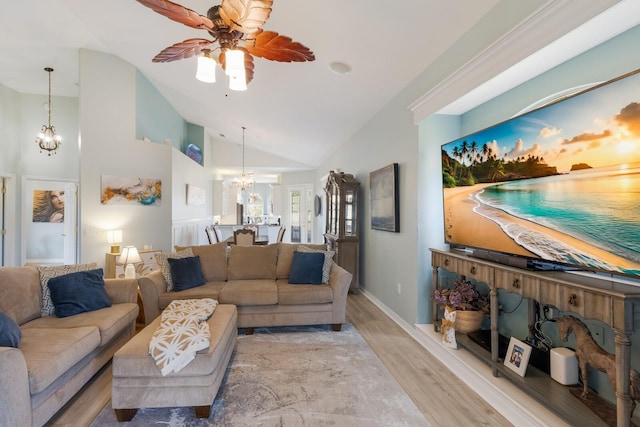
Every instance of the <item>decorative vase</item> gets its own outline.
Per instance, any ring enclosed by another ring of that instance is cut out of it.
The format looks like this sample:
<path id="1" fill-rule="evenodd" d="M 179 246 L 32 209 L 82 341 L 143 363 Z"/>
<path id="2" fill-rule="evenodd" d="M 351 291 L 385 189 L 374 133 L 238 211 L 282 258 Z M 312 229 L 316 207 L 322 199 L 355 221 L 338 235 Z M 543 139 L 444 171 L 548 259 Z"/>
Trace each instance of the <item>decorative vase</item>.
<path id="1" fill-rule="evenodd" d="M 485 316 L 485 313 L 481 311 L 461 310 L 457 310 L 455 321 L 455 331 L 462 333 L 467 333 L 479 330 L 481 328 L 482 322 Z"/>

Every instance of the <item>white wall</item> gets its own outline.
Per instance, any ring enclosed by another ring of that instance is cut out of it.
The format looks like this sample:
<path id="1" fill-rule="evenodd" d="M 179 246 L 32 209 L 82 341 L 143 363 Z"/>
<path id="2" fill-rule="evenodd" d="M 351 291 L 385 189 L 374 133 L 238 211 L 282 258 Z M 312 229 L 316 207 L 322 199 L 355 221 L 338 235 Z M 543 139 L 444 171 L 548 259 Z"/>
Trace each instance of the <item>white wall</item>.
<path id="1" fill-rule="evenodd" d="M 63 145 L 56 155 L 49 156 L 40 152 L 35 140 L 43 124 L 48 123 L 48 112 L 42 105 L 48 101 L 47 95 L 36 95 L 19 93 L 0 84 L 0 176 L 8 178 L 5 211 L 5 227 L 7 231 L 5 238 L 5 265 L 19 265 L 21 261 L 22 243 L 21 232 L 23 191 L 22 186 L 22 178 L 26 176 L 44 178 L 54 178 L 72 181 L 77 181 L 79 177 L 78 120 L 78 101 L 74 98 L 52 96 L 52 123 L 63 137 Z M 52 93 L 55 93 L 55 74 L 52 85 Z M 47 74 L 43 72 L 43 79 L 47 78 Z"/>
<path id="2" fill-rule="evenodd" d="M 171 250 L 172 180 L 172 146 L 135 140 L 135 67 L 113 56 L 92 51 L 80 50 L 80 97 L 81 171 L 80 175 L 81 261 L 103 264 L 108 245 L 106 241 L 106 231 L 110 229 L 123 229 L 124 245 L 134 245 L 139 248 L 151 243 L 154 248 Z M 122 205 L 101 205 L 101 175 L 158 178 L 162 180 L 163 192 L 160 206 Z"/>

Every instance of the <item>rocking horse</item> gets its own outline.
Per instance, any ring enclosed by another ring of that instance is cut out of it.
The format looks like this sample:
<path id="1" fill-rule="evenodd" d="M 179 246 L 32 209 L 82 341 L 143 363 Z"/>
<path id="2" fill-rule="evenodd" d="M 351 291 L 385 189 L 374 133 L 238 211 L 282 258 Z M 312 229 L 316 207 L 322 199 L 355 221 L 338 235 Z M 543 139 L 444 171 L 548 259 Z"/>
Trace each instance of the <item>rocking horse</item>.
<path id="1" fill-rule="evenodd" d="M 572 316 L 563 316 L 556 320 L 561 340 L 566 342 L 569 335 L 573 332 L 576 338 L 576 355 L 583 383 L 583 388 L 582 397 L 586 398 L 588 394 L 588 365 L 602 372 L 606 373 L 614 390 L 616 389 L 616 370 L 615 355 L 609 353 L 602 349 L 594 340 L 588 327 L 580 320 Z M 640 398 L 640 374 L 634 369 L 630 369 L 630 380 L 631 414 L 632 416 L 637 403 Z"/>

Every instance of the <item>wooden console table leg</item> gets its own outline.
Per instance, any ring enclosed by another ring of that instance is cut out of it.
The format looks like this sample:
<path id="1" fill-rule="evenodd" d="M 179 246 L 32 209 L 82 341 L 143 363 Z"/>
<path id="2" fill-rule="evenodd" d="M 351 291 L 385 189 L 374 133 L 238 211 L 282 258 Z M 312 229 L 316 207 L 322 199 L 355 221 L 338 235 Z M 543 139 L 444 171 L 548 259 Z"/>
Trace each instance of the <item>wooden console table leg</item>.
<path id="1" fill-rule="evenodd" d="M 434 332 L 440 332 L 440 323 L 438 317 L 438 305 L 435 299 L 432 303 L 432 309 L 433 313 L 432 316 L 434 328 Z M 432 281 L 433 287 L 432 294 L 439 287 L 438 274 L 438 267 L 433 265 L 433 276 Z"/>
<path id="2" fill-rule="evenodd" d="M 499 312 L 498 291 L 496 287 L 492 286 L 490 290 L 490 314 L 491 336 L 491 359 L 493 363 L 493 376 L 498 377 L 498 370 L 495 364 L 498 362 L 499 352 L 499 337 L 498 322 Z"/>
<path id="3" fill-rule="evenodd" d="M 616 391 L 615 389 L 616 399 L 617 427 L 630 427 L 630 396 L 629 392 L 630 380 L 630 347 L 631 343 L 629 337 L 629 333 L 625 331 L 621 331 L 616 329 L 614 338 L 616 359 Z"/>

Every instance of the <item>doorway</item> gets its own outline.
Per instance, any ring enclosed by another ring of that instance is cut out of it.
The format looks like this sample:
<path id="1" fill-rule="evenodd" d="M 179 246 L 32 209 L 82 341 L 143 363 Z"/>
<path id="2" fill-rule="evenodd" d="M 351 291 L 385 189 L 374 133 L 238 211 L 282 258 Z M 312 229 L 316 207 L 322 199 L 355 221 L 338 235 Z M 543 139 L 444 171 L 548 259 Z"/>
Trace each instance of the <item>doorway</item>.
<path id="1" fill-rule="evenodd" d="M 22 264 L 52 265 L 77 263 L 77 182 L 40 178 L 25 178 L 23 179 L 22 222 Z"/>
<path id="2" fill-rule="evenodd" d="M 288 188 L 288 208 L 290 223 L 290 242 L 295 243 L 313 243 L 313 237 L 312 217 L 313 213 L 313 189 L 311 184 L 297 186 L 292 186 Z"/>

